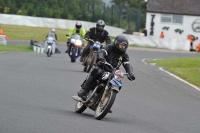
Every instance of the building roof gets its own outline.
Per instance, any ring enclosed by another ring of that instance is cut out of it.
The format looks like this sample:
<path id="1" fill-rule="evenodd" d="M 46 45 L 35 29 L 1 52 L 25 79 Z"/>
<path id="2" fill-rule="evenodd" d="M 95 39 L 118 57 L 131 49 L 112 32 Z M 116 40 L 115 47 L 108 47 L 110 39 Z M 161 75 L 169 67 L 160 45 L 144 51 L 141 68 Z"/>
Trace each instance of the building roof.
<path id="1" fill-rule="evenodd" d="M 148 5 L 147 10 L 148 12 L 165 13 L 176 14 L 189 15 L 196 16 L 200 16 L 200 0 L 148 0 Z"/>

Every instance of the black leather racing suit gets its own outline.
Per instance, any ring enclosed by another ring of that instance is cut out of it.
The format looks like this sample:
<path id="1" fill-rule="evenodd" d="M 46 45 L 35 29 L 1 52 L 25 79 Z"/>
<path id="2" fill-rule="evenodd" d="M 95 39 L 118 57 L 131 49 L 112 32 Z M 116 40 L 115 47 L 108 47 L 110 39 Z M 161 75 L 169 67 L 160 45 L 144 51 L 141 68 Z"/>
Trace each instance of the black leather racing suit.
<path id="1" fill-rule="evenodd" d="M 132 66 L 131 66 L 129 61 L 129 57 L 127 53 L 120 54 L 115 50 L 114 45 L 110 44 L 108 45 L 107 45 L 102 49 L 100 51 L 98 55 L 98 61 L 106 61 L 111 64 L 114 68 L 119 69 L 119 68 L 122 63 L 127 73 L 129 73 L 130 76 L 131 74 L 132 80 L 135 80 L 135 75 L 134 77 Z M 82 89 L 83 89 L 88 93 L 94 84 L 99 78 L 103 73 L 104 72 L 102 68 L 102 67 L 97 65 L 97 66 L 92 69 L 89 74 L 89 75 L 82 85 Z"/>
<path id="2" fill-rule="evenodd" d="M 97 27 L 92 27 L 94 28 L 90 28 L 88 32 L 86 33 L 84 38 L 87 40 L 87 39 L 91 39 L 95 41 L 100 41 L 98 42 L 103 43 L 105 40 L 106 44 L 106 45 L 111 43 L 111 41 L 109 35 L 109 34 L 106 30 L 100 31 L 97 29 L 95 28 Z M 93 45 L 93 42 L 90 42 L 89 40 L 88 45 L 86 45 L 82 53 L 82 57 L 86 56 L 90 51 L 90 46 Z"/>

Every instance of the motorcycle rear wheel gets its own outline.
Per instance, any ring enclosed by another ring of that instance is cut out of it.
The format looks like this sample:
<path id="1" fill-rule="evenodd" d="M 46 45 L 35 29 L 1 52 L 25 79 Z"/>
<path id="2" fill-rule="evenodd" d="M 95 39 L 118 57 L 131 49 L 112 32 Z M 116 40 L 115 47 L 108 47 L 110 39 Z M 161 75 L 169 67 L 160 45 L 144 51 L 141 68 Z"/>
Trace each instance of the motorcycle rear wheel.
<path id="1" fill-rule="evenodd" d="M 105 100 L 104 99 L 103 103 L 100 101 L 95 111 L 95 119 L 100 120 L 104 118 L 110 110 L 115 100 L 117 93 L 115 90 L 112 90 L 108 91 L 107 95 L 106 93 Z"/>
<path id="2" fill-rule="evenodd" d="M 77 102 L 75 106 L 75 111 L 76 113 L 80 113 L 84 112 L 87 107 L 88 106 L 86 106 L 81 102 Z"/>

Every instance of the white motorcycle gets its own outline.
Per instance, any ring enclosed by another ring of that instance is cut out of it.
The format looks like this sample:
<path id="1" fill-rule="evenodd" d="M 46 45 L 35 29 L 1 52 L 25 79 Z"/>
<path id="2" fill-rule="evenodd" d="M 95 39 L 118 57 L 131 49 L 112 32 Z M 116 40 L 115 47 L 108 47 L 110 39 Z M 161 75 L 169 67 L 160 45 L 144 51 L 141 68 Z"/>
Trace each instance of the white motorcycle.
<path id="1" fill-rule="evenodd" d="M 56 52 L 55 51 L 56 42 L 52 37 L 48 37 L 45 42 L 45 52 L 47 55 L 47 57 L 49 57 Z"/>

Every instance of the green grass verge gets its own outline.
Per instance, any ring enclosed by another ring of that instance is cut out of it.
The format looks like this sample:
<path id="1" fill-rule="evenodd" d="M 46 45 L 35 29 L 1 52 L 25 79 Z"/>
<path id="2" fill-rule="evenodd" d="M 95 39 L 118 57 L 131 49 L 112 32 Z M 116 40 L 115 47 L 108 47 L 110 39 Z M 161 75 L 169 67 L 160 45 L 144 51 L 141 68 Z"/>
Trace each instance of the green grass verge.
<path id="1" fill-rule="evenodd" d="M 48 33 L 50 32 L 51 28 L 38 27 L 22 26 L 12 25 L 8 25 L 0 24 L 0 25 L 3 30 L 3 34 L 9 35 L 8 36 L 10 41 L 11 40 L 30 40 L 32 39 L 38 41 L 44 41 L 45 38 Z M 56 33 L 58 38 L 58 42 L 66 42 L 67 40 L 66 34 L 70 31 L 67 29 L 60 29 L 54 28 L 56 29 Z M 112 41 L 112 39 L 115 37 L 110 37 Z"/>
<path id="2" fill-rule="evenodd" d="M 9 46 L 5 45 L 7 46 L 3 45 L 0 45 L 0 52 L 5 51 L 16 51 L 29 52 L 34 51 L 32 50 L 31 50 L 30 46 L 25 46 L 19 45 L 13 46 Z"/>
<path id="3" fill-rule="evenodd" d="M 44 41 L 45 38 L 48 33 L 50 32 L 51 28 L 37 27 L 24 26 L 10 25 L 0 24 L 0 25 L 3 30 L 3 34 L 9 35 L 8 36 L 10 41 L 11 40 L 28 40 L 30 41 L 32 39 L 38 41 Z M 67 40 L 66 34 L 69 32 L 69 29 L 60 29 L 54 28 L 56 29 L 56 33 L 58 38 L 58 42 L 66 42 Z M 131 47 L 154 48 L 156 47 L 151 47 L 143 46 L 145 47 L 134 45 L 128 45 Z M 110 37 L 111 41 L 116 37 L 111 36 Z"/>
<path id="4" fill-rule="evenodd" d="M 10 41 L 11 40 L 30 40 L 32 39 L 38 41 L 44 41 L 45 38 L 48 33 L 50 32 L 51 28 L 36 27 L 22 26 L 10 25 L 6 25 L 0 24 L 0 25 L 3 30 L 3 34 L 9 35 L 8 36 Z M 67 34 L 69 30 L 61 29 L 56 29 L 56 33 L 58 37 L 58 42 L 66 42 L 67 40 L 66 34 Z"/>
<path id="5" fill-rule="evenodd" d="M 199 87 L 200 87 L 200 57 L 196 57 L 194 58 L 184 58 L 172 59 L 156 60 L 148 60 L 149 63 L 156 63 L 157 66 L 164 67 L 169 71 L 180 77 L 193 84 Z"/>

